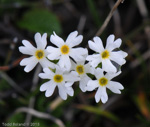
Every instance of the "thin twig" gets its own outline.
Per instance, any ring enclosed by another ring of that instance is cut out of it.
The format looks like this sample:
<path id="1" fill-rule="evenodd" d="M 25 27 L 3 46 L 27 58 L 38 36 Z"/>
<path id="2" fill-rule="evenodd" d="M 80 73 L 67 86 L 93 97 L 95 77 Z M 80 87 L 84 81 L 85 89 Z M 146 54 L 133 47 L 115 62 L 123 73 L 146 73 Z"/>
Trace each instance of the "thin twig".
<path id="1" fill-rule="evenodd" d="M 49 114 L 37 111 L 31 108 L 23 107 L 16 109 L 12 115 L 15 115 L 13 114 L 18 113 L 25 112 L 39 118 L 51 120 L 55 123 L 60 127 L 65 127 L 64 123 L 59 119 Z"/>
<path id="2" fill-rule="evenodd" d="M 110 20 L 115 10 L 116 10 L 119 5 L 119 4 L 124 2 L 124 0 L 117 0 L 117 1 L 113 7 L 105 20 L 103 24 L 96 34 L 96 36 L 100 36 L 106 27 Z"/>
<path id="3" fill-rule="evenodd" d="M 31 93 L 32 92 L 36 90 L 39 79 L 38 75 L 41 71 L 41 65 L 40 67 L 39 63 L 34 74 L 34 76 L 32 81 L 33 85 L 32 83 Z M 35 97 L 31 97 L 29 101 L 29 106 L 27 107 L 31 108 L 34 108 L 35 101 Z M 30 114 L 28 113 L 26 117 L 25 123 L 30 123 L 32 118 L 32 114 Z M 28 127 L 27 124 L 26 127 Z"/>
<path id="4" fill-rule="evenodd" d="M 86 20 L 86 16 L 84 15 L 83 14 L 80 18 L 79 23 L 77 29 L 80 35 L 81 34 L 82 34 L 85 24 Z"/>
<path id="5" fill-rule="evenodd" d="M 121 22 L 121 18 L 118 10 L 116 10 L 112 18 L 113 18 L 114 22 L 114 31 L 115 35 L 120 36 L 122 35 L 122 29 Z M 113 7 L 114 3 L 114 1 L 112 0 L 107 0 L 110 7 L 111 9 Z"/>
<path id="6" fill-rule="evenodd" d="M 141 14 L 143 18 L 143 22 L 147 22 L 148 21 L 149 22 L 148 10 L 146 6 L 146 3 L 145 2 L 140 0 L 136 0 L 137 2 L 138 7 Z M 147 36 L 148 46 L 149 49 L 148 49 L 150 52 L 150 35 L 149 37 L 150 33 L 150 25 L 146 25 L 144 29 L 146 36 Z M 150 68 L 150 61 L 148 58 L 148 68 Z"/>
<path id="7" fill-rule="evenodd" d="M 140 59 L 135 59 L 134 61 L 130 63 L 130 67 L 132 68 L 136 68 L 137 66 L 141 64 L 142 63 L 138 60 Z M 142 57 L 144 61 L 148 60 L 150 57 L 150 50 L 146 51 L 145 53 L 143 53 Z"/>
<path id="8" fill-rule="evenodd" d="M 24 58 L 26 57 L 24 56 L 21 57 L 15 60 L 11 63 L 8 65 L 4 66 L 0 66 L 0 71 L 7 71 L 19 65 L 20 61 Z"/>

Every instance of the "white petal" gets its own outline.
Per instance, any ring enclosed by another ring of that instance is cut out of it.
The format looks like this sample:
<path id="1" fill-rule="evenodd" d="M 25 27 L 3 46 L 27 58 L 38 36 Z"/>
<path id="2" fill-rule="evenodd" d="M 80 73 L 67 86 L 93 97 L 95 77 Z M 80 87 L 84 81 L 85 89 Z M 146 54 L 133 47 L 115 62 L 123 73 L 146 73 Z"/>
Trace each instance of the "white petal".
<path id="1" fill-rule="evenodd" d="M 87 59 L 84 59 L 80 61 L 77 61 L 77 65 L 84 65 L 85 64 L 85 60 Z"/>
<path id="2" fill-rule="evenodd" d="M 47 50 L 49 53 L 47 57 L 48 57 L 48 59 L 52 60 L 59 59 L 61 54 L 59 48 L 55 48 L 51 46 L 49 46 L 48 45 Z"/>
<path id="3" fill-rule="evenodd" d="M 100 52 L 100 50 L 98 46 L 93 42 L 92 41 L 88 41 L 89 48 L 96 52 Z"/>
<path id="4" fill-rule="evenodd" d="M 59 62 L 58 63 L 61 68 L 66 68 L 66 70 L 70 70 L 71 68 L 71 64 L 70 59 L 68 55 L 62 55 L 60 58 Z"/>
<path id="5" fill-rule="evenodd" d="M 37 47 L 38 48 L 42 48 L 43 50 L 42 38 L 40 33 L 36 33 L 35 36 L 34 36 Z"/>
<path id="6" fill-rule="evenodd" d="M 36 49 L 35 48 L 33 49 L 27 48 L 23 46 L 21 46 L 20 45 L 19 50 L 22 54 L 30 55 L 34 55 Z"/>
<path id="7" fill-rule="evenodd" d="M 106 73 L 105 77 L 110 80 L 119 75 L 120 73 L 121 75 L 121 71 L 116 72 L 118 73 L 110 73 L 112 72 Z"/>
<path id="8" fill-rule="evenodd" d="M 102 61 L 102 69 L 107 72 L 114 72 L 114 74 L 117 70 L 115 66 L 113 65 L 109 59 L 106 59 Z"/>
<path id="9" fill-rule="evenodd" d="M 60 49 L 58 48 L 56 48 L 52 46 L 49 46 L 45 49 L 49 52 L 48 53 L 52 54 L 50 53 L 55 53 L 59 52 L 60 54 Z"/>
<path id="10" fill-rule="evenodd" d="M 67 94 L 63 85 L 61 83 L 59 86 L 58 84 L 58 89 L 60 97 L 64 100 L 68 99 L 67 98 Z"/>
<path id="11" fill-rule="evenodd" d="M 95 68 L 91 67 L 90 63 L 88 63 L 84 65 L 85 69 L 85 72 L 88 73 L 94 74 L 94 69 Z"/>
<path id="12" fill-rule="evenodd" d="M 26 67 L 24 69 L 25 72 L 29 72 L 37 65 L 38 61 L 37 62 L 36 58 L 32 57 L 28 58 L 26 58 L 21 61 L 20 64 L 21 65 L 23 65 L 23 67 L 26 63 Z"/>
<path id="13" fill-rule="evenodd" d="M 44 58 L 40 61 L 39 62 L 43 68 L 49 67 L 53 69 L 54 69 L 55 65 L 54 67 L 54 63 L 50 62 L 47 58 Z"/>
<path id="14" fill-rule="evenodd" d="M 69 87 L 73 85 L 74 82 L 67 82 L 66 84 L 65 82 L 65 87 Z"/>
<path id="15" fill-rule="evenodd" d="M 47 56 L 49 60 L 58 60 L 60 58 L 60 54 L 59 51 L 55 53 L 52 53 Z"/>
<path id="16" fill-rule="evenodd" d="M 73 71 L 69 72 L 71 73 L 64 74 L 64 80 L 69 82 L 73 82 L 81 80 L 80 79 L 78 76 L 77 72 Z"/>
<path id="17" fill-rule="evenodd" d="M 68 95 L 73 96 L 74 95 L 74 91 L 72 87 L 65 87 L 65 90 Z"/>
<path id="18" fill-rule="evenodd" d="M 103 44 L 101 39 L 98 37 L 94 37 L 93 39 L 95 43 L 99 49 L 100 52 L 104 50 Z"/>
<path id="19" fill-rule="evenodd" d="M 29 72 L 30 71 L 35 67 L 38 62 L 36 58 L 33 56 L 32 57 L 26 58 L 23 59 L 20 63 L 21 66 L 26 66 L 24 69 L 25 72 Z"/>
<path id="20" fill-rule="evenodd" d="M 92 79 L 87 76 L 85 76 L 80 80 L 79 84 L 79 88 L 83 91 L 81 92 L 85 92 L 86 91 L 86 87 L 89 80 L 90 80 Z"/>
<path id="21" fill-rule="evenodd" d="M 38 63 L 33 63 L 28 65 L 24 68 L 25 73 L 26 72 L 29 72 L 33 70 L 33 69 L 37 64 Z"/>
<path id="22" fill-rule="evenodd" d="M 101 91 L 100 87 L 99 87 L 95 95 L 95 99 L 97 103 L 100 101 L 101 95 Z"/>
<path id="23" fill-rule="evenodd" d="M 80 44 L 83 39 L 83 36 L 81 35 L 77 36 L 78 32 L 76 31 L 73 32 L 68 35 L 67 41 L 66 39 L 66 44 L 67 44 L 71 47 L 73 47 Z"/>
<path id="24" fill-rule="evenodd" d="M 99 87 L 98 82 L 97 80 L 89 80 L 88 84 L 87 82 L 86 90 L 88 91 L 92 91 L 96 88 Z"/>
<path id="25" fill-rule="evenodd" d="M 111 52 L 110 57 L 111 60 L 119 64 L 120 65 L 121 65 L 125 64 L 126 60 L 124 58 L 125 54 L 123 53 L 121 52 L 123 51 L 118 51 L 114 52 Z"/>
<path id="26" fill-rule="evenodd" d="M 48 87 L 45 94 L 46 97 L 50 97 L 54 92 L 56 85 L 53 81 L 49 81 L 51 82 L 48 84 Z"/>
<path id="27" fill-rule="evenodd" d="M 55 66 L 56 70 L 55 74 L 56 73 L 57 74 L 61 74 L 62 75 L 65 70 L 66 69 L 62 68 L 56 64 Z"/>
<path id="28" fill-rule="evenodd" d="M 106 103 L 108 99 L 108 96 L 106 92 L 106 87 L 99 87 L 95 95 L 95 99 L 97 103 L 100 101 L 101 98 L 102 103 Z"/>
<path id="29" fill-rule="evenodd" d="M 36 48 L 29 42 L 30 41 L 24 40 L 22 42 L 25 47 L 31 49 L 32 50 L 36 50 Z"/>
<path id="30" fill-rule="evenodd" d="M 32 62 L 34 62 L 32 61 L 36 58 L 34 56 L 30 56 L 32 57 L 25 58 L 21 60 L 20 65 L 23 66 L 27 65 Z"/>
<path id="31" fill-rule="evenodd" d="M 125 88 L 122 86 L 123 85 L 118 82 L 113 81 L 109 81 L 108 85 L 106 87 L 111 90 L 111 91 L 115 93 L 120 94 L 122 92 L 119 90 L 123 90 Z"/>
<path id="32" fill-rule="evenodd" d="M 118 39 L 114 41 L 115 37 L 114 35 L 110 35 L 107 40 L 106 49 L 109 49 L 107 50 L 112 51 L 114 49 L 119 48 L 122 42 L 122 41 L 119 37 Z"/>
<path id="33" fill-rule="evenodd" d="M 44 73 L 49 74 L 53 76 L 54 74 L 49 68 L 45 68 L 43 69 Z"/>
<path id="34" fill-rule="evenodd" d="M 109 35 L 106 41 L 106 48 L 107 50 L 109 46 L 113 44 L 115 37 L 113 34 L 111 35 Z"/>
<path id="35" fill-rule="evenodd" d="M 70 58 L 71 66 L 71 70 L 75 70 L 76 68 L 76 63 L 72 60 Z"/>
<path id="36" fill-rule="evenodd" d="M 68 71 L 69 70 L 71 69 L 71 63 L 70 59 L 68 55 L 64 55 L 65 67 Z"/>
<path id="37" fill-rule="evenodd" d="M 88 49 L 80 48 L 73 48 L 75 49 L 71 49 L 70 54 L 71 57 L 76 61 L 81 61 L 85 59 L 84 55 L 86 55 L 88 51 L 86 50 Z"/>
<path id="38" fill-rule="evenodd" d="M 65 58 L 63 54 L 60 58 L 59 63 L 58 61 L 58 65 L 62 68 L 66 67 L 65 66 Z M 68 55 L 68 57 L 69 57 L 69 56 Z"/>
<path id="39" fill-rule="evenodd" d="M 91 55 L 87 56 L 86 60 L 91 62 L 88 63 L 93 67 L 97 67 L 100 62 L 101 62 L 101 58 L 99 54 L 93 54 L 95 55 Z"/>
<path id="40" fill-rule="evenodd" d="M 52 79 L 54 75 L 55 74 L 51 71 L 50 70 L 49 68 L 45 68 L 42 70 L 46 73 L 40 73 L 39 76 L 40 78 L 45 79 Z M 47 71 L 48 71 L 48 72 L 47 73 Z"/>
<path id="41" fill-rule="evenodd" d="M 40 73 L 39 76 L 40 78 L 45 79 L 51 79 L 48 74 L 42 73 Z"/>
<path id="42" fill-rule="evenodd" d="M 47 44 L 47 33 L 44 33 L 42 36 L 41 41 L 42 39 L 42 46 L 43 44 L 42 49 L 46 49 L 45 48 Z"/>
<path id="43" fill-rule="evenodd" d="M 121 83 L 113 81 L 110 81 L 109 83 L 111 86 L 112 84 L 114 88 L 115 85 L 115 88 L 122 90 L 124 89 L 124 88 Z"/>
<path id="44" fill-rule="evenodd" d="M 54 53 L 58 51 L 59 49 L 60 48 L 56 48 L 52 46 L 49 46 L 45 49 L 50 53 Z"/>
<path id="45" fill-rule="evenodd" d="M 40 86 L 40 91 L 45 91 L 49 88 L 50 84 L 51 81 L 47 81 L 49 82 L 46 82 Z"/>
<path id="46" fill-rule="evenodd" d="M 49 85 L 49 82 L 51 81 L 47 82 L 41 85 L 40 90 L 41 91 L 46 91 L 48 89 Z"/>
<path id="47" fill-rule="evenodd" d="M 120 54 L 122 54 L 123 58 L 127 57 L 128 55 L 126 52 L 122 51 L 120 51 Z"/>
<path id="48" fill-rule="evenodd" d="M 50 41 L 55 45 L 58 47 L 62 47 L 60 46 L 64 45 L 64 40 L 58 36 L 57 36 L 55 32 L 53 33 L 55 34 L 50 36 Z"/>
<path id="49" fill-rule="evenodd" d="M 104 76 L 103 71 L 101 68 L 97 68 L 96 70 L 95 68 L 94 75 L 95 75 L 97 79 L 99 79 Z"/>
<path id="50" fill-rule="evenodd" d="M 86 60 L 91 61 L 100 57 L 100 56 L 99 52 L 98 54 L 88 55 L 86 58 Z"/>
<path id="51" fill-rule="evenodd" d="M 115 40 L 114 43 L 116 46 L 116 48 L 119 48 L 121 46 L 122 40 L 119 38 Z"/>

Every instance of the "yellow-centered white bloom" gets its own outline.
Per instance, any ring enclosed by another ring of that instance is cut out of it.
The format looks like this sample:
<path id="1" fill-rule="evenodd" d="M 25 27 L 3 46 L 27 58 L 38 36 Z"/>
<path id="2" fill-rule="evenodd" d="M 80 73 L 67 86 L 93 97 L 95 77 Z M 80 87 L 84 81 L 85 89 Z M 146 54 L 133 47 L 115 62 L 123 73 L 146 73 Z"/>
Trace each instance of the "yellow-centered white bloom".
<path id="1" fill-rule="evenodd" d="M 64 41 L 63 39 L 58 36 L 57 36 L 55 32 L 53 33 L 55 34 L 51 35 L 50 40 L 53 44 L 57 46 L 59 48 L 57 48 L 50 46 L 47 47 L 47 51 L 49 52 L 48 59 L 52 60 L 59 59 L 58 65 L 62 68 L 67 68 L 65 69 L 70 70 L 71 66 L 71 62 L 69 57 L 73 58 L 76 61 L 82 61 L 80 60 L 84 59 L 84 55 L 87 54 L 87 49 L 81 48 L 73 48 L 73 47 L 78 45 L 82 42 L 83 38 L 83 36 L 82 35 L 78 35 L 78 33 L 79 32 L 75 31 L 71 33 L 70 33 L 67 38 L 65 42 Z"/>
<path id="2" fill-rule="evenodd" d="M 20 46 L 19 49 L 20 52 L 27 55 L 31 55 L 32 56 L 28 58 L 24 58 L 20 63 L 21 66 L 27 66 L 24 69 L 25 72 L 29 72 L 38 64 L 36 63 L 40 63 L 43 68 L 47 67 L 54 68 L 54 64 L 49 61 L 46 57 L 47 57 L 48 53 L 45 48 L 46 48 L 47 42 L 46 37 L 47 39 L 47 35 L 46 33 L 41 37 L 40 33 L 36 33 L 35 36 L 35 40 L 37 47 L 36 49 L 29 41 L 25 40 L 22 41 L 22 42 L 24 46 Z"/>
<path id="3" fill-rule="evenodd" d="M 40 90 L 41 91 L 46 91 L 45 94 L 46 97 L 48 97 L 52 95 L 54 91 L 56 86 L 58 87 L 58 90 L 60 97 L 64 100 L 68 99 L 67 98 L 67 94 L 71 96 L 73 96 L 74 92 L 73 88 L 72 87 L 73 83 L 80 80 L 76 72 L 75 71 L 67 72 L 63 69 L 58 66 L 56 66 L 56 71 L 54 72 L 49 69 L 50 68 L 45 68 L 43 69 L 44 73 L 40 73 L 39 76 L 40 78 L 45 79 L 49 79 L 49 81 L 44 83 L 44 84 L 41 85 Z"/>
<path id="4" fill-rule="evenodd" d="M 111 91 L 115 93 L 119 94 L 122 92 L 119 90 L 123 90 L 125 88 L 118 82 L 112 81 L 110 80 L 117 76 L 122 72 L 120 71 L 116 73 L 112 73 L 108 72 L 104 75 L 103 70 L 101 68 L 97 68 L 94 73 L 95 73 L 96 80 L 90 80 L 87 85 L 86 90 L 88 91 L 92 91 L 97 88 L 98 88 L 96 93 L 95 95 L 95 99 L 97 103 L 98 103 L 101 99 L 102 103 L 106 103 L 108 99 L 108 94 L 107 96 L 106 88 L 110 89 Z"/>
<path id="5" fill-rule="evenodd" d="M 75 63 L 72 61 L 71 60 L 72 65 L 72 69 L 75 70 L 80 78 L 79 85 L 80 89 L 84 92 L 87 90 L 85 88 L 89 80 L 91 80 L 91 78 L 86 74 L 89 73 L 94 74 L 94 68 L 90 66 L 90 64 L 89 63 L 85 64 L 85 59 L 81 61 L 79 61 L 76 63 Z"/>
<path id="6" fill-rule="evenodd" d="M 127 53 L 123 51 L 119 50 L 121 51 L 114 51 L 114 49 L 118 49 L 120 46 L 122 42 L 120 38 L 114 41 L 115 37 L 114 35 L 110 35 L 107 39 L 106 43 L 106 47 L 104 49 L 101 39 L 98 37 L 94 37 L 93 40 L 95 42 L 89 41 L 88 42 L 90 49 L 91 49 L 96 52 L 96 54 L 90 55 L 85 59 L 88 60 L 93 67 L 98 67 L 96 66 L 100 63 L 102 63 L 102 69 L 107 72 L 117 72 L 117 70 L 115 66 L 113 65 L 111 61 L 115 62 L 121 66 L 121 65 L 125 64 L 126 61 L 125 58 L 127 55 Z"/>

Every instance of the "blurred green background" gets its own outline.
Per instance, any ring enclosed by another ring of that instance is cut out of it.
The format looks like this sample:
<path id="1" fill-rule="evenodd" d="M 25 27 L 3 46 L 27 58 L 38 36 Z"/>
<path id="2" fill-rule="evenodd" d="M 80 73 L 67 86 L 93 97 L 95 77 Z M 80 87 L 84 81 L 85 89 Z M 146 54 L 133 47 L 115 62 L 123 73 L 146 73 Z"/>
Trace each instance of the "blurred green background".
<path id="1" fill-rule="evenodd" d="M 100 102 L 97 104 L 94 99 L 95 91 L 91 92 L 82 93 L 77 84 L 72 85 L 75 91 L 75 95 L 72 97 L 68 97 L 67 101 L 63 101 L 58 97 L 58 93 L 57 89 L 52 96 L 48 98 L 45 97 L 44 92 L 39 92 L 39 87 L 44 81 L 38 78 L 38 74 L 42 69 L 38 66 L 29 73 L 25 73 L 23 69 L 25 68 L 19 65 L 20 60 L 25 56 L 18 51 L 18 47 L 22 45 L 21 41 L 24 39 L 29 40 L 34 46 L 34 34 L 39 31 L 42 35 L 44 32 L 48 33 L 48 45 L 50 45 L 49 36 L 55 31 L 60 36 L 65 39 L 71 31 L 78 30 L 84 37 L 81 47 L 86 47 L 88 40 L 92 39 L 105 20 L 116 0 L 0 0 L 0 122 L 1 126 L 17 127 L 20 126 L 28 126 L 26 123 L 30 123 L 30 126 L 39 127 L 56 127 L 60 126 L 73 127 L 150 127 L 150 0 L 125 0 L 121 3 L 103 32 L 100 36 L 105 44 L 106 39 L 109 34 L 114 34 L 116 38 L 121 38 L 123 42 L 121 48 L 124 51 L 128 53 L 127 62 L 122 68 L 122 74 L 113 80 L 122 83 L 125 89 L 123 90 L 121 95 L 114 94 L 108 90 L 109 98 L 108 102 L 105 105 Z"/>

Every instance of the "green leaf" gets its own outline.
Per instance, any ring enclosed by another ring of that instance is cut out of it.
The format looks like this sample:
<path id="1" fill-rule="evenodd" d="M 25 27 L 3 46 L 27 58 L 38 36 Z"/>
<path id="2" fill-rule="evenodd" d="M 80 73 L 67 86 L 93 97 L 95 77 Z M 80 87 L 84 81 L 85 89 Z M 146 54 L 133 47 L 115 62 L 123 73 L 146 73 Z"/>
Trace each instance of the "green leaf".
<path id="1" fill-rule="evenodd" d="M 99 26 L 101 26 L 102 22 L 100 20 L 98 12 L 96 8 L 96 6 L 93 0 L 87 0 L 87 4 L 90 12 L 96 25 Z"/>
<path id="2" fill-rule="evenodd" d="M 8 126 L 11 127 L 17 127 L 22 125 L 25 124 L 24 121 L 25 117 L 24 114 L 20 114 L 22 113 L 18 114 L 14 114 L 13 116 L 9 117 L 6 123 L 8 123 Z"/>
<path id="3" fill-rule="evenodd" d="M 11 87 L 7 82 L 6 80 L 2 79 L 0 81 L 0 91 L 4 91 L 10 89 Z"/>
<path id="4" fill-rule="evenodd" d="M 41 34 L 45 33 L 52 34 L 53 30 L 54 31 L 58 34 L 61 34 L 61 28 L 58 18 L 57 19 L 56 15 L 49 11 L 45 9 L 34 9 L 27 11 L 23 16 L 21 20 L 17 22 L 17 24 L 20 28 L 33 32 L 40 32 Z"/>
<path id="5" fill-rule="evenodd" d="M 83 105 L 77 105 L 77 108 L 90 112 L 98 115 L 105 116 L 107 118 L 111 119 L 113 121 L 118 123 L 120 121 L 118 117 L 111 113 L 107 111 L 103 110 L 98 107 Z"/>

